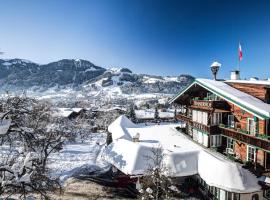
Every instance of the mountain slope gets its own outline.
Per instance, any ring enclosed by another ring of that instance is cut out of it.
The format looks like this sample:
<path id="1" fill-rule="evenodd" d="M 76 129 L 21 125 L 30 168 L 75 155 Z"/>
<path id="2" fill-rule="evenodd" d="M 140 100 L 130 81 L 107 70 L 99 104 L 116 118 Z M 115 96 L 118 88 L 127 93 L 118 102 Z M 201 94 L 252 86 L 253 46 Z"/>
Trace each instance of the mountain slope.
<path id="1" fill-rule="evenodd" d="M 14 86 L 20 88 L 28 88 L 34 86 L 42 86 L 51 87 L 56 85 L 81 84 L 85 81 L 92 79 L 104 73 L 106 70 L 103 68 L 96 66 L 90 62 L 85 60 L 71 60 L 65 59 L 55 62 L 50 63 L 45 65 L 39 65 L 35 63 L 29 61 L 18 59 L 13 59 L 9 60 L 0 60 L 0 71 L 1 69 L 0 79 L 1 83 L 6 86 Z"/>
<path id="2" fill-rule="evenodd" d="M 107 69 L 97 66 L 90 62 L 85 60 L 73 60 L 65 59 L 47 64 L 41 65 L 25 60 L 19 59 L 1 60 L 0 58 L 0 83 L 1 85 L 0 92 L 9 91 L 13 92 L 27 90 L 28 94 L 32 94 L 35 96 L 60 96 L 61 98 L 67 96 L 80 96 L 89 98 L 92 97 L 100 97 L 104 96 L 123 97 L 123 95 L 152 93 L 169 94 L 174 94 L 195 79 L 189 75 L 183 75 L 171 77 L 166 77 L 142 74 L 136 74 L 127 68 L 115 68 Z"/>

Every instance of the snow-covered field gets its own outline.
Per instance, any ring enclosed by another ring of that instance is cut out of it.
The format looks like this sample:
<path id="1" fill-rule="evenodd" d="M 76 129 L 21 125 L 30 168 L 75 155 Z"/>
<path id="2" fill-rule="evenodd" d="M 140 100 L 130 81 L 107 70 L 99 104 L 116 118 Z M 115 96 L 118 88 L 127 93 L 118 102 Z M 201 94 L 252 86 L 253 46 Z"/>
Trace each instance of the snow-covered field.
<path id="1" fill-rule="evenodd" d="M 49 167 L 51 170 L 52 175 L 60 177 L 61 182 L 63 182 L 73 175 L 75 173 L 81 170 L 86 169 L 90 171 L 102 168 L 106 168 L 108 165 L 101 157 L 100 153 L 105 146 L 106 138 L 106 133 L 91 133 L 91 137 L 82 143 L 78 142 L 66 144 L 62 150 L 58 153 L 55 153 L 50 156 L 49 163 Z"/>
<path id="2" fill-rule="evenodd" d="M 149 109 L 145 110 L 135 110 L 136 117 L 139 119 L 154 119 L 155 115 L 155 110 L 153 109 Z M 174 110 L 169 110 L 167 111 L 159 111 L 159 117 L 162 118 L 173 118 L 174 116 Z"/>
<path id="3" fill-rule="evenodd" d="M 51 154 L 49 158 L 49 164 L 48 166 L 51 171 L 52 176 L 59 177 L 62 183 L 65 181 L 75 173 L 77 173 L 85 169 L 90 172 L 99 169 L 107 169 L 108 165 L 101 157 L 100 153 L 105 146 L 106 138 L 106 133 L 91 133 L 91 137 L 83 142 L 77 142 L 65 144 L 63 148 L 60 152 Z M 11 153 L 9 146 L 5 145 L 0 146 L 0 159 L 4 157 L 8 157 L 9 155 L 17 152 L 15 148 Z"/>

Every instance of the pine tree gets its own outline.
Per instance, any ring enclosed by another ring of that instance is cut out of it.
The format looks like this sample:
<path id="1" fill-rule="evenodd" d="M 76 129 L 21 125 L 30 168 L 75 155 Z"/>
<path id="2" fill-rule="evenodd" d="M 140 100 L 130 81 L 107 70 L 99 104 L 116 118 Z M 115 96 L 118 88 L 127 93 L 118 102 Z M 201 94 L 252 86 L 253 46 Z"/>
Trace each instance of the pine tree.
<path id="1" fill-rule="evenodd" d="M 174 120 L 177 121 L 177 109 L 175 107 L 174 116 Z"/>
<path id="2" fill-rule="evenodd" d="M 128 113 L 128 116 L 132 122 L 136 122 L 137 121 L 136 114 L 134 109 L 134 105 L 131 105 Z"/>
<path id="3" fill-rule="evenodd" d="M 155 107 L 154 119 L 157 120 L 159 119 L 159 112 L 157 107 Z"/>
<path id="4" fill-rule="evenodd" d="M 113 139 L 112 138 L 112 134 L 109 132 L 107 132 L 106 144 L 108 145 L 112 143 Z"/>

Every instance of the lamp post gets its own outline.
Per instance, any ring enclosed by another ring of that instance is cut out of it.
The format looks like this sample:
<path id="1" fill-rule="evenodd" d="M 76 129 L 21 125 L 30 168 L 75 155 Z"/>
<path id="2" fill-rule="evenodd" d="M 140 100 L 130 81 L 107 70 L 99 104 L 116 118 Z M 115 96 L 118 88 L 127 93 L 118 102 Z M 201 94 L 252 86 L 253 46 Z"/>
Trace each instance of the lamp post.
<path id="1" fill-rule="evenodd" d="M 215 61 L 215 62 L 212 63 L 211 68 L 212 73 L 215 81 L 216 79 L 217 81 L 216 76 L 217 78 L 217 74 L 219 70 L 219 69 L 221 66 L 221 64 Z"/>

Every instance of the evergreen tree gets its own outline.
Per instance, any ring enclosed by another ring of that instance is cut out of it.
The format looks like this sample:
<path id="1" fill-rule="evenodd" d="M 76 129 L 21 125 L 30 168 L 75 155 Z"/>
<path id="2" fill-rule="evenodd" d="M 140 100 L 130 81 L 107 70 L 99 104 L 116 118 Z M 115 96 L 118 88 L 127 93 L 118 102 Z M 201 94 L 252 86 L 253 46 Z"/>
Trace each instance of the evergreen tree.
<path id="1" fill-rule="evenodd" d="M 159 114 L 158 107 L 155 107 L 155 111 L 154 116 L 155 120 L 158 120 L 159 118 Z"/>
<path id="2" fill-rule="evenodd" d="M 131 105 L 129 110 L 128 115 L 129 119 L 133 122 L 136 122 L 137 121 L 136 114 L 134 109 L 134 105 Z"/>
<path id="3" fill-rule="evenodd" d="M 177 109 L 175 107 L 174 116 L 174 120 L 177 121 Z"/>
<path id="4" fill-rule="evenodd" d="M 108 145 L 112 143 L 113 139 L 112 138 L 112 134 L 109 132 L 107 132 L 106 144 Z"/>

